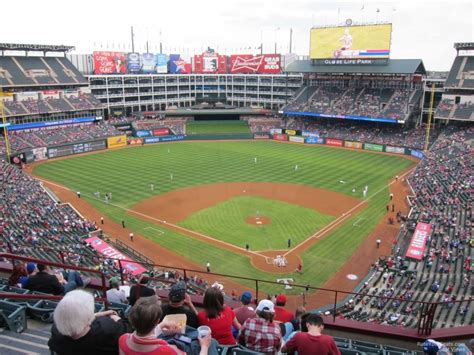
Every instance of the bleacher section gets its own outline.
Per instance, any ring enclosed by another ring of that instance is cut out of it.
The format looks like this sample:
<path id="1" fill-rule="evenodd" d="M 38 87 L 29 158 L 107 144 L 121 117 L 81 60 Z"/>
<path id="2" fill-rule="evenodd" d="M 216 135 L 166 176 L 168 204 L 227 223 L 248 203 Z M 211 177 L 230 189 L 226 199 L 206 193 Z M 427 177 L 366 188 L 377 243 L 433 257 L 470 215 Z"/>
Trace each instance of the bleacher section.
<path id="1" fill-rule="evenodd" d="M 454 100 L 450 99 L 444 99 L 439 103 L 435 113 L 435 118 L 446 118 L 451 119 L 470 120 L 474 120 L 474 103 L 470 101 L 457 104 L 454 103 Z"/>
<path id="2" fill-rule="evenodd" d="M 376 118 L 382 117 L 403 120 L 410 114 L 410 105 L 415 105 L 419 102 L 422 93 L 421 90 L 378 88 L 363 88 L 351 87 L 347 88 L 334 86 L 310 86 L 305 89 L 286 106 L 283 109 L 284 112 L 308 112 L 328 115 L 349 116 L 358 116 Z"/>
<path id="3" fill-rule="evenodd" d="M 457 56 L 452 66 L 445 84 L 445 87 L 450 88 L 474 88 L 474 56 Z"/>
<path id="4" fill-rule="evenodd" d="M 87 81 L 73 65 L 70 61 L 63 57 L 31 57 L 9 56 L 0 56 L 0 85 L 6 88 L 13 87 L 26 86 L 30 87 L 39 86 L 74 85 L 86 85 Z"/>

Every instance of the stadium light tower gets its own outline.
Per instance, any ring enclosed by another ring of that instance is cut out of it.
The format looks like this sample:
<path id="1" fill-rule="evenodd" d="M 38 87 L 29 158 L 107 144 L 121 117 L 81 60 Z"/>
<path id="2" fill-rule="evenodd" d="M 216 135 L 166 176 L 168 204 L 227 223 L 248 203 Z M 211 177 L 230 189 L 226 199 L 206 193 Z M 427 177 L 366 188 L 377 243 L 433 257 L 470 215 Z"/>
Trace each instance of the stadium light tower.
<path id="1" fill-rule="evenodd" d="M 276 27 L 274 31 L 274 53 L 277 54 L 277 31 L 281 30 L 280 29 L 280 27 Z"/>

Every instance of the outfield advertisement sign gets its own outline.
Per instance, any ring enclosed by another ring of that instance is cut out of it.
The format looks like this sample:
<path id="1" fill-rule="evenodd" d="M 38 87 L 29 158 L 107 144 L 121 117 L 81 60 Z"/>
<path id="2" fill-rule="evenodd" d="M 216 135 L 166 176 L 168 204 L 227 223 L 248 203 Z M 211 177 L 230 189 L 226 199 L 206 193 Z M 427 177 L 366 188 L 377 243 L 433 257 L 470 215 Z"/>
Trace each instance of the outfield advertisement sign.
<path id="1" fill-rule="evenodd" d="M 107 138 L 107 146 L 109 149 L 114 148 L 122 147 L 127 145 L 127 139 L 126 135 L 123 135 L 119 136 L 111 137 Z"/>
<path id="2" fill-rule="evenodd" d="M 170 133 L 168 128 L 159 128 L 157 129 L 152 130 L 153 136 L 162 136 L 169 135 L 169 133 Z"/>
<path id="3" fill-rule="evenodd" d="M 254 134 L 254 139 L 261 139 L 259 140 L 265 139 L 269 139 L 269 135 L 267 134 L 261 133 L 258 133 Z"/>
<path id="4" fill-rule="evenodd" d="M 361 142 L 347 141 L 346 142 L 345 140 L 344 145 L 346 148 L 358 149 L 362 149 L 363 145 Z"/>
<path id="5" fill-rule="evenodd" d="M 343 146 L 343 140 L 328 138 L 326 140 L 326 145 L 332 146 L 336 146 L 341 147 Z"/>
<path id="6" fill-rule="evenodd" d="M 126 62 L 126 55 L 124 52 L 94 51 L 93 54 L 94 74 L 125 74 L 127 69 Z"/>
<path id="7" fill-rule="evenodd" d="M 425 156 L 423 152 L 421 151 L 415 150 L 411 150 L 411 155 L 420 159 L 423 159 Z"/>
<path id="8" fill-rule="evenodd" d="M 142 56 L 142 72 L 146 74 L 148 74 L 155 73 L 156 67 L 157 64 L 155 55 L 152 53 L 143 53 Z"/>
<path id="9" fill-rule="evenodd" d="M 384 147 L 385 146 L 377 144 L 365 143 L 364 145 L 364 149 L 367 150 L 382 152 Z"/>
<path id="10" fill-rule="evenodd" d="M 166 54 L 157 54 L 156 57 L 156 72 L 159 73 L 167 73 L 168 71 L 168 58 Z"/>
<path id="11" fill-rule="evenodd" d="M 147 144 L 163 142 L 169 142 L 182 140 L 186 137 L 183 135 L 176 135 L 174 136 L 153 137 L 145 137 L 144 139 L 144 143 Z"/>
<path id="12" fill-rule="evenodd" d="M 98 140 L 96 141 L 85 142 L 81 143 L 67 144 L 47 148 L 47 155 L 49 158 L 53 158 L 71 155 L 100 150 L 106 149 L 106 140 Z"/>
<path id="13" fill-rule="evenodd" d="M 282 129 L 277 128 L 273 128 L 271 129 L 270 130 L 270 134 L 272 135 L 276 134 L 280 134 L 282 133 Z"/>
<path id="14" fill-rule="evenodd" d="M 285 128 L 284 133 L 288 135 L 293 136 L 297 135 L 298 132 L 296 130 L 290 129 L 286 129 Z"/>
<path id="15" fill-rule="evenodd" d="M 170 54 L 169 61 L 169 72 L 173 74 L 176 74 L 191 73 L 191 58 L 188 56 L 186 56 L 178 54 Z"/>
<path id="16" fill-rule="evenodd" d="M 319 132 L 315 131 L 317 132 L 306 131 L 302 131 L 302 134 L 300 134 L 304 137 L 319 137 Z"/>
<path id="17" fill-rule="evenodd" d="M 250 54 L 244 54 L 240 55 L 230 55 L 230 73 L 251 73 L 270 74 L 281 73 L 281 58 L 280 54 L 263 54 L 254 56 Z"/>
<path id="18" fill-rule="evenodd" d="M 152 132 L 149 130 L 137 130 L 135 133 L 136 136 L 139 137 L 147 137 L 152 136 Z"/>
<path id="19" fill-rule="evenodd" d="M 52 126 L 63 125 L 68 125 L 84 123 L 92 122 L 96 121 L 97 117 L 81 117 L 79 118 L 66 119 L 57 121 L 39 122 L 19 124 L 13 124 L 8 126 L 9 131 L 28 129 L 40 128 Z"/>
<path id="20" fill-rule="evenodd" d="M 98 252 L 108 258 L 123 260 L 125 260 L 120 263 L 125 270 L 127 272 L 133 275 L 139 275 L 147 271 L 143 266 L 135 262 L 131 261 L 124 261 L 126 260 L 130 260 L 130 258 L 121 253 L 104 241 L 97 237 L 91 237 L 86 239 L 85 238 L 85 242 Z M 115 261 L 116 267 L 119 267 L 118 261 Z"/>
<path id="21" fill-rule="evenodd" d="M 325 144 L 325 139 L 320 137 L 308 137 L 305 139 L 305 143 L 308 144 Z"/>
<path id="22" fill-rule="evenodd" d="M 426 248 L 426 242 L 429 236 L 431 229 L 431 225 L 426 223 L 419 222 L 416 227 L 405 256 L 419 261 L 422 260 L 424 252 Z"/>
<path id="23" fill-rule="evenodd" d="M 129 138 L 128 140 L 128 144 L 131 145 L 142 145 L 143 143 L 143 142 L 142 138 Z"/>
<path id="24" fill-rule="evenodd" d="M 313 112 L 293 111 L 284 111 L 282 115 L 301 116 L 315 117 L 332 118 L 355 120 L 368 121 L 375 122 L 398 123 L 404 123 L 404 121 L 398 121 L 397 119 L 380 117 L 375 117 L 377 118 L 372 117 L 360 116 L 346 115 L 342 115 L 326 114 Z"/>
<path id="25" fill-rule="evenodd" d="M 297 143 L 304 143 L 305 141 L 304 137 L 298 136 L 290 136 L 289 139 L 289 141 Z"/>
<path id="26" fill-rule="evenodd" d="M 128 53 L 127 56 L 127 72 L 130 73 L 139 73 L 141 69 L 141 65 L 140 54 L 138 53 Z"/>
<path id="27" fill-rule="evenodd" d="M 273 134 L 272 138 L 275 140 L 282 141 L 288 141 L 288 135 L 284 134 Z"/>
<path id="28" fill-rule="evenodd" d="M 402 154 L 406 153 L 405 152 L 405 149 L 400 147 L 386 146 L 386 147 L 385 151 L 389 153 Z"/>

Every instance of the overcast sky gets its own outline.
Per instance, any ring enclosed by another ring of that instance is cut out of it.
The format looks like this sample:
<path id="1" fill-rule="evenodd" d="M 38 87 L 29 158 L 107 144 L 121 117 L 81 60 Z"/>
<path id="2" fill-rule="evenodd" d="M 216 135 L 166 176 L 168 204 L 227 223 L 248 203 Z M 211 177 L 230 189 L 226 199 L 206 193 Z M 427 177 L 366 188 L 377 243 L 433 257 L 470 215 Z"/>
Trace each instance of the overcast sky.
<path id="1" fill-rule="evenodd" d="M 456 53 L 453 47 L 453 42 L 473 42 L 473 0 L 450 0 L 438 1 L 400 0 L 396 2 L 368 1 L 266 0 L 262 1 L 248 0 L 134 0 L 93 0 L 72 1 L 62 0 L 24 0 L 20 1 L 1 1 L 2 29 L 1 42 L 74 45 L 77 53 L 91 53 L 94 49 L 130 51 L 130 25 L 135 27 L 135 51 L 144 53 L 147 36 L 151 52 L 158 52 L 161 37 L 164 53 L 199 53 L 208 46 L 221 53 L 255 53 L 262 40 L 264 52 L 272 53 L 276 41 L 279 53 L 287 53 L 289 48 L 290 28 L 293 28 L 293 51 L 300 55 L 309 55 L 309 33 L 312 26 L 336 24 L 350 18 L 355 22 L 393 21 L 391 58 L 421 58 L 428 70 L 449 70 Z"/>

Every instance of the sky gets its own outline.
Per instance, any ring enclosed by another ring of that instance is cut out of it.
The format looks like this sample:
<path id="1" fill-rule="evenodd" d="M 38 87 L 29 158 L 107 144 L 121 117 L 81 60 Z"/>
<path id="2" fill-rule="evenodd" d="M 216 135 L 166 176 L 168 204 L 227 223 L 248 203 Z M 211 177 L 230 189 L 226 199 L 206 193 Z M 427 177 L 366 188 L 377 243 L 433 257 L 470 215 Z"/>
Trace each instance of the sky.
<path id="1" fill-rule="evenodd" d="M 258 47 L 263 43 L 263 53 L 274 53 L 275 44 L 279 53 L 289 52 L 290 29 L 294 30 L 292 52 L 305 57 L 309 54 L 309 39 L 311 27 L 341 24 L 349 18 L 356 22 L 393 22 L 391 49 L 391 59 L 405 59 L 422 58 L 427 70 L 449 71 L 456 53 L 452 45 L 456 42 L 474 42 L 473 5 L 472 0 L 423 0 L 375 1 L 243 0 L 183 0 L 179 1 L 153 0 L 94 0 L 71 1 L 61 0 L 23 0 L 2 2 L 2 28 L 1 43 L 62 44 L 76 46 L 75 53 L 90 53 L 94 50 L 131 51 L 130 27 L 134 26 L 135 38 L 135 52 L 145 52 L 147 39 L 150 52 L 159 52 L 159 43 L 162 43 L 164 53 L 179 53 L 198 54 L 209 47 L 223 54 L 259 53 Z"/>

